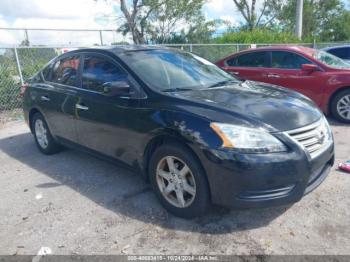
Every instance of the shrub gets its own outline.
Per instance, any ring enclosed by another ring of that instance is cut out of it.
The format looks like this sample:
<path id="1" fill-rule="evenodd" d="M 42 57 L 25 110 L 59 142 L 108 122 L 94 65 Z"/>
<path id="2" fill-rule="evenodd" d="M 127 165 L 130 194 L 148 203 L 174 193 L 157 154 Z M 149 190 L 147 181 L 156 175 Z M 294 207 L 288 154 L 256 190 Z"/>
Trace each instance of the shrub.
<path id="1" fill-rule="evenodd" d="M 252 31 L 245 31 L 229 32 L 224 34 L 220 37 L 214 39 L 214 42 L 219 44 L 236 43 L 240 43 L 255 44 L 264 43 L 268 44 L 275 43 L 300 43 L 299 39 L 291 33 L 287 32 L 280 32 L 274 31 L 267 29 L 256 29 Z"/>

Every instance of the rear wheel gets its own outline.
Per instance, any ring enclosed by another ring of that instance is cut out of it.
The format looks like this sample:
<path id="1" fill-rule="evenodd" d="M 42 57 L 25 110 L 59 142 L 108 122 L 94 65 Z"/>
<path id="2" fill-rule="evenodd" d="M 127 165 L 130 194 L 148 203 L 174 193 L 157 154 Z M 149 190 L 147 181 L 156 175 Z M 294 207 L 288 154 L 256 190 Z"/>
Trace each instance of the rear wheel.
<path id="1" fill-rule="evenodd" d="M 61 150 L 61 146 L 55 141 L 51 134 L 47 124 L 42 114 L 38 113 L 35 113 L 32 119 L 31 123 L 33 131 L 36 144 L 38 148 L 42 153 L 47 154 L 47 155 L 56 153 L 60 151 Z"/>
<path id="2" fill-rule="evenodd" d="M 343 122 L 350 123 L 350 89 L 347 89 L 340 92 L 332 99 L 331 106 L 331 111 L 333 116 L 338 120 Z"/>
<path id="3" fill-rule="evenodd" d="M 149 173 L 152 186 L 157 196 L 164 207 L 171 213 L 179 217 L 190 218 L 199 216 L 205 213 L 209 206 L 209 192 L 207 180 L 204 172 L 199 162 L 187 148 L 185 147 L 174 144 L 166 144 L 158 148 L 151 157 Z"/>

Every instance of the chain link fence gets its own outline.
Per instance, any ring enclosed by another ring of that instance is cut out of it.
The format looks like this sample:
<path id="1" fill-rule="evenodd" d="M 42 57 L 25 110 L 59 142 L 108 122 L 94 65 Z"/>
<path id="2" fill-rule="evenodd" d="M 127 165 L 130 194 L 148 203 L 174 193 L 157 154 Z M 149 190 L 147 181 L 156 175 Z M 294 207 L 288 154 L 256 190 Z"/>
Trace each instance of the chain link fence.
<path id="1" fill-rule="evenodd" d="M 17 109 L 21 107 L 21 99 L 19 95 L 19 89 L 22 83 L 23 83 L 36 72 L 42 68 L 46 63 L 65 50 L 61 47 L 27 47 L 5 48 L 0 48 L 0 112 Z M 185 51 L 192 52 L 212 62 L 218 61 L 218 60 L 231 54 L 248 48 L 266 46 L 269 44 L 221 44 L 180 44 L 178 45 L 166 45 L 169 47 L 181 49 Z M 337 45 L 337 43 L 323 43 L 321 44 L 302 44 L 305 46 L 320 48 L 333 45 Z"/>
<path id="2" fill-rule="evenodd" d="M 0 111 L 15 109 L 21 107 L 21 99 L 19 96 L 19 88 L 26 80 L 39 70 L 49 61 L 56 56 L 60 52 L 56 49 L 52 48 L 0 48 Z"/>

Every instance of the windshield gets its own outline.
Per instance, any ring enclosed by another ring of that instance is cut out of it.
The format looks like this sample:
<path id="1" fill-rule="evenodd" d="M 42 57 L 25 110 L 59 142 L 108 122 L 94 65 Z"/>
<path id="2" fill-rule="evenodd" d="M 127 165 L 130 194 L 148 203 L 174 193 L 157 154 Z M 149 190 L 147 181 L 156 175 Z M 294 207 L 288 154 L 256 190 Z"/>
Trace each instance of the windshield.
<path id="1" fill-rule="evenodd" d="M 322 62 L 327 65 L 335 68 L 342 69 L 347 68 L 345 69 L 350 69 L 350 63 L 343 60 L 331 54 L 324 51 L 318 50 L 313 54 L 313 56 L 314 58 Z"/>
<path id="2" fill-rule="evenodd" d="M 140 78 L 148 84 L 148 85 L 161 91 L 168 91 L 200 89 L 223 85 L 230 81 L 238 81 L 232 76 L 222 70 L 210 62 L 204 59 L 190 53 L 189 53 L 158 49 L 160 50 L 146 50 L 130 52 L 126 52 L 120 56 Z"/>

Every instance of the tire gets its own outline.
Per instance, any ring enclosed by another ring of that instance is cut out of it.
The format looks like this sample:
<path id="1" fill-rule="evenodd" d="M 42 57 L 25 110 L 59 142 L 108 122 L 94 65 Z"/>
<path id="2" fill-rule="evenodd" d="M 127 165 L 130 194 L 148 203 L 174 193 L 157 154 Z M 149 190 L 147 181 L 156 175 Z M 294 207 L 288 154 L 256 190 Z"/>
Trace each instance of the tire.
<path id="1" fill-rule="evenodd" d="M 56 142 L 52 136 L 47 124 L 42 114 L 40 113 L 35 113 L 32 118 L 31 123 L 35 141 L 38 148 L 43 154 L 49 155 L 57 153 L 63 148 Z"/>
<path id="2" fill-rule="evenodd" d="M 161 146 L 155 150 L 151 157 L 149 167 L 149 174 L 152 187 L 158 198 L 165 209 L 176 216 L 184 218 L 193 218 L 205 214 L 210 206 L 210 193 L 206 176 L 200 163 L 190 150 L 185 147 L 177 144 L 169 143 Z M 168 160 L 173 163 L 174 168 L 171 170 Z M 182 195 L 184 197 L 178 197 L 178 194 Z M 184 169 L 185 165 L 186 165 L 188 169 Z M 162 173 L 162 176 L 158 175 Z"/>
<path id="3" fill-rule="evenodd" d="M 331 104 L 331 112 L 334 117 L 341 122 L 350 123 L 350 89 L 347 89 L 340 92 L 332 99 Z"/>

